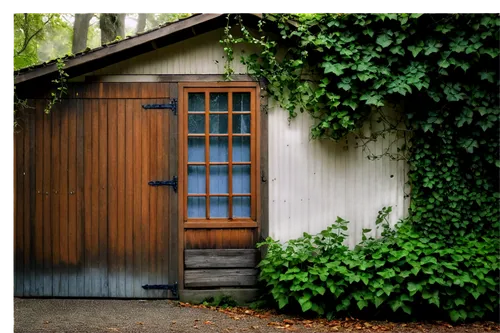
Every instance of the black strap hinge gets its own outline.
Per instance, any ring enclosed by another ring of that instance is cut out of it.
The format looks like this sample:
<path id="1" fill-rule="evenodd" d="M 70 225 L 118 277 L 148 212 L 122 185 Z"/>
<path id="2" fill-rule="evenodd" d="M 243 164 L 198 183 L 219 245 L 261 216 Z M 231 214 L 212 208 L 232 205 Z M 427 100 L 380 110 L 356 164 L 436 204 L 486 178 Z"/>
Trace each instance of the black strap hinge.
<path id="1" fill-rule="evenodd" d="M 177 113 L 177 99 L 173 98 L 170 104 L 144 104 L 141 106 L 145 109 L 171 109 L 174 115 L 178 114 Z"/>
<path id="2" fill-rule="evenodd" d="M 148 185 L 153 186 L 172 186 L 174 190 L 174 192 L 177 192 L 178 181 L 176 176 L 174 176 L 172 180 L 160 181 L 150 181 L 149 180 Z"/>
<path id="3" fill-rule="evenodd" d="M 143 289 L 148 290 L 169 290 L 171 291 L 173 296 L 176 297 L 178 296 L 178 285 L 176 281 L 174 284 L 156 285 L 149 285 L 147 284 L 142 286 Z"/>

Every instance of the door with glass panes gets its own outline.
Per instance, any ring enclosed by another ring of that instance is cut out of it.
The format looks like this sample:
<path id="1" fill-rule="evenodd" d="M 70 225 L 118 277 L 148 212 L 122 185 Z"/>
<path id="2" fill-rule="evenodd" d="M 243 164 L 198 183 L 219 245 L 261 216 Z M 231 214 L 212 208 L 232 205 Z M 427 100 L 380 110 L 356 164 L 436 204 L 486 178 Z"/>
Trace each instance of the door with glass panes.
<path id="1" fill-rule="evenodd" d="M 181 159 L 179 168 L 183 174 L 181 201 L 181 213 L 185 236 L 185 248 L 232 248 L 253 247 L 258 227 L 258 189 L 257 176 L 259 171 L 258 154 L 258 116 L 257 83 L 250 82 L 239 86 L 217 87 L 183 87 L 182 92 L 182 112 L 180 124 L 181 132 Z"/>

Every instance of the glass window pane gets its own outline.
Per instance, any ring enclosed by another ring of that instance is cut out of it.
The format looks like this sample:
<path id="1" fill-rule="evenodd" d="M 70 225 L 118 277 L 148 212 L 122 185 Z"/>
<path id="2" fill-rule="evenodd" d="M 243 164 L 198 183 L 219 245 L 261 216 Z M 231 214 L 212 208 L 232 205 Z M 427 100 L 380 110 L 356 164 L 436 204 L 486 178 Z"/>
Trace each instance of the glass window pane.
<path id="1" fill-rule="evenodd" d="M 189 114 L 188 117 L 188 133 L 198 134 L 200 133 L 204 133 L 205 131 L 205 115 L 195 115 Z"/>
<path id="2" fill-rule="evenodd" d="M 250 132 L 250 115 L 245 114 L 242 114 L 238 115 L 233 115 L 233 133 L 242 134 L 249 134 Z"/>
<path id="3" fill-rule="evenodd" d="M 210 123 L 209 125 L 210 129 L 210 133 L 219 134 L 227 134 L 228 132 L 228 116 L 226 115 L 221 115 L 218 114 L 214 115 L 210 115 L 210 120 L 209 118 Z"/>
<path id="4" fill-rule="evenodd" d="M 243 136 L 245 137 L 233 137 L 232 157 L 232 161 L 235 162 L 250 162 L 250 137 L 249 137 Z"/>
<path id="5" fill-rule="evenodd" d="M 202 194 L 206 193 L 206 179 L 205 166 L 196 166 L 190 165 L 192 166 L 188 166 L 188 194 Z"/>
<path id="6" fill-rule="evenodd" d="M 210 166 L 210 194 L 228 194 L 228 166 L 224 165 L 219 165 L 217 166 Z"/>
<path id="7" fill-rule="evenodd" d="M 210 217 L 213 218 L 227 218 L 228 216 L 228 197 L 210 197 Z"/>
<path id="8" fill-rule="evenodd" d="M 210 93 L 210 111 L 227 112 L 228 108 L 228 94 L 226 93 Z"/>
<path id="9" fill-rule="evenodd" d="M 250 212 L 251 208 L 250 197 L 233 197 L 233 217 L 246 217 L 246 218 L 250 217 Z"/>
<path id="10" fill-rule="evenodd" d="M 228 160 L 228 138 L 226 137 L 210 137 L 210 162 L 227 162 Z"/>
<path id="11" fill-rule="evenodd" d="M 250 93 L 233 93 L 233 112 L 249 112 L 250 110 Z"/>
<path id="12" fill-rule="evenodd" d="M 187 204 L 187 208 L 188 218 L 206 218 L 206 198 L 204 197 L 188 197 Z"/>
<path id="13" fill-rule="evenodd" d="M 205 110 L 205 93 L 189 93 L 188 96 L 188 112 L 204 112 Z"/>
<path id="14" fill-rule="evenodd" d="M 233 190 L 232 192 L 236 194 L 249 194 L 251 191 L 250 183 L 251 185 L 250 176 L 250 165 L 233 165 L 232 184 Z"/>
<path id="15" fill-rule="evenodd" d="M 188 137 L 188 162 L 204 162 L 205 160 L 205 138 L 203 137 Z"/>

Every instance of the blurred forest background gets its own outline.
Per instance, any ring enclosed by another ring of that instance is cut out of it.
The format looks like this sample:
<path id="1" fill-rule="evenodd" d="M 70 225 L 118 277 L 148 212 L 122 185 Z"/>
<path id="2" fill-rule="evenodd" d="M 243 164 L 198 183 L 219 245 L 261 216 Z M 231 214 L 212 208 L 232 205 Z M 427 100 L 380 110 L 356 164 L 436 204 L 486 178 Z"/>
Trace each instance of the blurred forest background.
<path id="1" fill-rule="evenodd" d="M 156 28 L 161 25 L 191 16 L 189 13 L 162 13 L 158 14 L 138 13 L 117 14 L 103 13 L 99 14 L 89 13 L 76 13 L 71 14 L 55 13 L 36 14 L 28 13 L 14 14 L 14 69 L 16 70 L 67 55 L 98 47 L 104 44 Z"/>

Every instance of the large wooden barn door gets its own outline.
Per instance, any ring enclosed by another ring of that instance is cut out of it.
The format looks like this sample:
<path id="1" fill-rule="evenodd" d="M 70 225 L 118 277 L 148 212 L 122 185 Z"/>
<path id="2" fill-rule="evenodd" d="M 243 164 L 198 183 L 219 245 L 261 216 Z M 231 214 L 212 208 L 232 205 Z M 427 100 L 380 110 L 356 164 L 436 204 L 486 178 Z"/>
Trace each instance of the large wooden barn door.
<path id="1" fill-rule="evenodd" d="M 172 293 L 165 290 L 146 290 L 141 286 L 174 284 L 177 280 L 177 196 L 172 187 L 147 185 L 152 180 L 168 180 L 177 175 L 177 126 L 176 117 L 170 109 L 144 109 L 141 105 L 167 103 L 176 97 L 176 86 L 165 83 L 94 83 L 71 88 L 69 98 L 56 105 L 48 115 L 44 113 L 45 99 L 34 99 L 29 101 L 34 109 L 26 109 L 15 137 L 15 296 L 148 298 L 173 297 Z"/>

